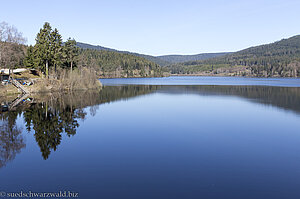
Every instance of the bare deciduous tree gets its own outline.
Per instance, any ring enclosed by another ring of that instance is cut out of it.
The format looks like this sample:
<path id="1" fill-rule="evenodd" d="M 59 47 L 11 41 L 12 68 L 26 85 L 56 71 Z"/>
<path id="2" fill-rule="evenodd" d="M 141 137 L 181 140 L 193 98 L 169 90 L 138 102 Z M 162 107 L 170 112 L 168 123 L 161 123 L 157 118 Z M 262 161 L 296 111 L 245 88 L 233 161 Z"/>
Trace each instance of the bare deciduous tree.
<path id="1" fill-rule="evenodd" d="M 18 31 L 16 27 L 12 26 L 5 22 L 1 22 L 0 25 L 0 41 L 5 42 L 20 44 L 24 44 L 23 45 L 26 43 L 26 39 L 23 37 L 22 33 Z"/>
<path id="2" fill-rule="evenodd" d="M 25 49 L 24 44 L 26 43 L 26 39 L 22 36 L 22 33 L 18 31 L 16 27 L 12 26 L 5 22 L 1 22 L 0 25 L 0 66 L 11 69 L 14 68 L 20 64 L 25 55 Z"/>

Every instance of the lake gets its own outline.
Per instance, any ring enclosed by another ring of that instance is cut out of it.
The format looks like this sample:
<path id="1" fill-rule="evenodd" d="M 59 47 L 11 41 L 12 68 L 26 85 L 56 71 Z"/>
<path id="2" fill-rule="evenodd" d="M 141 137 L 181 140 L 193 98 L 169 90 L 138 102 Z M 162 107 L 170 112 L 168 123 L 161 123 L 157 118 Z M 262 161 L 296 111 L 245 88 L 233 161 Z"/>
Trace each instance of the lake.
<path id="1" fill-rule="evenodd" d="M 56 192 L 65 191 L 78 194 L 80 198 L 136 198 L 140 199 L 175 198 L 258 199 L 276 198 L 295 199 L 300 197 L 300 79 L 281 79 L 218 77 L 171 77 L 163 78 L 100 79 L 104 86 L 101 91 L 86 91 L 62 94 L 56 93 L 30 96 L 17 105 L 12 107 L 10 102 L 2 101 L 9 106 L 9 111 L 2 109 L 0 123 L 0 193 Z"/>

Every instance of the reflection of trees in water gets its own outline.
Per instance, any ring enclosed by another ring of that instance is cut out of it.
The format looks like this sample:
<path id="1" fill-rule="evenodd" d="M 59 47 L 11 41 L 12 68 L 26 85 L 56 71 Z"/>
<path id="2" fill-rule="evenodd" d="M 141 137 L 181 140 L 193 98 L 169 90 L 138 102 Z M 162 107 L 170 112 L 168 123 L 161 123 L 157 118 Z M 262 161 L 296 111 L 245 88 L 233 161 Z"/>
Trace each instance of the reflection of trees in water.
<path id="1" fill-rule="evenodd" d="M 126 85 L 122 86 L 105 86 L 101 91 L 99 94 L 99 103 L 108 103 L 114 101 L 131 98 L 137 96 L 147 94 L 155 91 L 162 87 L 161 86 L 153 85 Z"/>
<path id="2" fill-rule="evenodd" d="M 172 93 L 195 93 L 203 95 L 223 95 L 238 96 L 254 100 L 259 103 L 267 104 L 295 111 L 300 113 L 300 88 L 265 87 L 263 86 L 153 86 L 142 86 L 129 85 L 125 86 L 109 86 L 105 87 L 100 91 L 96 91 L 76 92 L 64 94 L 55 93 L 42 96 L 34 96 L 34 103 L 24 104 L 11 111 L 0 114 L 0 128 L 0 167 L 4 166 L 7 162 L 14 159 L 15 155 L 21 151 L 25 146 L 23 138 L 20 129 L 16 127 L 16 118 L 23 113 L 23 118 L 28 132 L 34 131 L 34 136 L 44 159 L 49 158 L 51 151 L 55 151 L 61 143 L 63 134 L 69 137 L 75 135 L 79 124 L 79 120 L 83 121 L 86 117 L 88 110 L 91 116 L 95 116 L 99 108 L 99 104 L 108 103 L 114 101 L 127 99 L 133 97 L 150 93 L 159 89 L 163 92 Z"/>
<path id="3" fill-rule="evenodd" d="M 6 115 L 6 117 L 2 117 L 2 119 L 0 125 L 0 168 L 6 165 L 8 161 L 12 161 L 15 157 L 17 153 L 20 153 L 21 149 L 25 147 L 24 139 L 23 138 L 21 129 L 20 129 L 16 126 L 16 122 L 17 114 L 13 113 L 11 113 Z"/>
<path id="4" fill-rule="evenodd" d="M 221 95 L 236 96 L 241 97 L 252 100 L 254 102 L 263 104 L 270 105 L 300 113 L 300 88 L 294 87 L 281 87 L 259 86 L 210 86 L 204 85 L 202 86 L 197 85 L 193 86 L 163 86 L 162 89 L 163 92 L 174 93 L 174 94 L 179 93 L 191 93 L 203 95 Z"/>
<path id="5" fill-rule="evenodd" d="M 90 110 L 90 114 L 93 116 L 97 115 L 96 114 L 99 109 L 99 105 L 95 105 L 91 106 L 89 110 Z"/>
<path id="6" fill-rule="evenodd" d="M 63 134 L 69 137 L 75 135 L 79 124 L 79 120 L 83 121 L 86 117 L 88 110 L 91 116 L 95 116 L 99 108 L 99 104 L 108 103 L 114 101 L 127 99 L 133 97 L 153 92 L 159 89 L 163 92 L 172 93 L 195 93 L 203 95 L 223 95 L 238 96 L 254 100 L 259 103 L 267 104 L 295 111 L 300 113 L 300 88 L 265 87 L 263 86 L 140 86 L 129 85 L 125 86 L 112 86 L 104 87 L 100 92 L 91 91 L 63 94 L 55 93 L 42 96 L 35 96 L 33 102 L 18 107 L 12 111 L 7 112 L 0 114 L 0 142 L 0 167 L 4 166 L 9 161 L 13 160 L 25 145 L 20 129 L 16 125 L 16 118 L 23 113 L 23 117 L 27 131 L 34 132 L 34 136 L 44 159 L 49 158 L 51 151 L 56 151 L 62 140 Z"/>
<path id="7" fill-rule="evenodd" d="M 145 94 L 153 91 L 157 89 L 157 86 L 126 86 L 124 87 L 105 87 L 100 91 L 75 92 L 66 94 L 54 93 L 41 96 L 35 96 L 33 102 L 18 107 L 11 111 L 1 114 L 0 115 L 6 122 L 8 126 L 12 127 L 10 131 L 6 130 L 2 132 L 0 139 L 4 144 L 1 143 L 1 163 L 2 161 L 2 150 L 5 155 L 5 151 L 14 151 L 19 152 L 21 148 L 25 146 L 21 144 L 16 145 L 23 140 L 21 136 L 21 131 L 15 127 L 15 123 L 17 116 L 23 113 L 23 117 L 27 131 L 29 132 L 34 131 L 34 136 L 38 145 L 39 145 L 43 158 L 48 160 L 51 151 L 56 151 L 61 142 L 63 134 L 65 134 L 69 137 L 75 135 L 78 127 L 79 127 L 79 120 L 84 120 L 87 114 L 86 110 L 89 110 L 90 115 L 94 117 L 99 109 L 99 104 L 105 103 L 121 99 L 125 99 L 139 95 Z M 6 144 L 8 132 L 12 132 L 8 135 L 17 135 L 17 131 L 20 135 L 19 141 L 15 139 L 15 145 L 10 144 Z M 14 156 L 10 155 L 10 160 L 14 158 Z M 89 109 L 84 108 L 89 107 Z"/>
<path id="8" fill-rule="evenodd" d="M 69 137 L 76 134 L 76 130 L 79 126 L 78 119 L 84 119 L 86 113 L 80 109 L 77 109 L 72 106 L 68 105 L 64 105 L 64 109 L 58 106 L 49 106 L 48 102 L 43 102 L 36 104 L 32 105 L 30 108 L 25 110 L 23 116 L 26 123 L 27 130 L 31 132 L 31 126 L 34 131 L 34 136 L 41 150 L 43 158 L 48 160 L 51 150 L 56 151 L 57 147 L 61 142 L 62 137 L 62 133 L 66 133 Z"/>

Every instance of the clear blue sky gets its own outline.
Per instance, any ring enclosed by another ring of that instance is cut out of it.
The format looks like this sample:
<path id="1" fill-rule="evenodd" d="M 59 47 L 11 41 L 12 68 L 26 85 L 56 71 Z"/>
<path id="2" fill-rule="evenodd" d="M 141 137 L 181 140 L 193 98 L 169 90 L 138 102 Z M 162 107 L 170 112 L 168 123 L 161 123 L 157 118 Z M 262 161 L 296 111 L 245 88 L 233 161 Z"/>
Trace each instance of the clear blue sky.
<path id="1" fill-rule="evenodd" d="M 7 1 L 1 0 L 0 20 L 16 26 L 28 40 L 27 44 L 34 44 L 36 34 L 46 21 L 59 30 L 64 40 L 71 36 L 78 41 L 123 50 L 153 55 L 176 54 L 194 54 L 208 52 L 214 52 L 235 51 L 252 46 L 272 42 L 295 35 L 300 34 L 300 0 L 186 0 L 182 1 L 174 0 L 109 0 L 105 1 L 87 0 L 82 1 L 56 0 L 47 1 L 39 0 L 13 0 Z"/>

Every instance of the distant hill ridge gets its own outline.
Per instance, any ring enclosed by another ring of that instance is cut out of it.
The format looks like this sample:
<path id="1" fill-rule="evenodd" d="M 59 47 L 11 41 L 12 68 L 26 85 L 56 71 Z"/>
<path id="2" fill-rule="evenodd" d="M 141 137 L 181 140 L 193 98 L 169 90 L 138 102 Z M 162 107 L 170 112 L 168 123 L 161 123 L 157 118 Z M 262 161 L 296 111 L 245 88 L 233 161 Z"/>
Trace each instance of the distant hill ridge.
<path id="1" fill-rule="evenodd" d="M 223 56 L 227 54 L 229 54 L 229 52 L 215 53 L 204 53 L 192 55 L 172 55 L 154 56 L 142 54 L 126 51 L 121 51 L 114 49 L 101 46 L 97 45 L 93 45 L 80 42 L 77 42 L 77 46 L 83 49 L 91 49 L 98 50 L 111 51 L 115 52 L 132 54 L 149 60 L 161 66 L 165 66 L 170 65 L 175 63 L 179 63 L 183 62 L 192 61 L 202 60 L 216 57 Z"/>
<path id="2" fill-rule="evenodd" d="M 203 60 L 211 58 L 223 56 L 231 53 L 229 52 L 223 52 L 219 53 L 204 53 L 192 55 L 170 55 L 156 56 L 159 58 L 165 61 L 172 63 L 179 63 L 191 61 Z"/>
<path id="3" fill-rule="evenodd" d="M 194 55 L 175 55 L 153 56 L 112 49 L 99 46 L 95 46 L 78 42 L 79 47 L 87 49 L 94 49 L 108 51 L 112 51 L 130 54 L 142 57 L 159 65 L 162 66 L 174 74 L 189 74 L 212 75 L 234 75 L 268 77 L 300 77 L 300 34 L 286 39 L 280 40 L 273 43 L 256 46 L 235 52 L 213 53 L 206 53 Z"/>
<path id="4" fill-rule="evenodd" d="M 243 75 L 258 76 L 270 77 L 274 76 L 283 77 L 300 77 L 300 35 L 296 35 L 287 39 L 283 39 L 279 41 L 273 43 L 256 46 L 222 56 L 207 59 L 203 60 L 194 61 L 190 61 L 178 64 L 174 64 L 168 68 L 174 73 L 195 74 L 200 72 L 211 71 L 211 74 L 218 74 L 221 70 L 226 71 L 230 68 L 231 71 L 235 71 L 237 75 L 241 75 L 238 66 L 243 71 Z"/>

